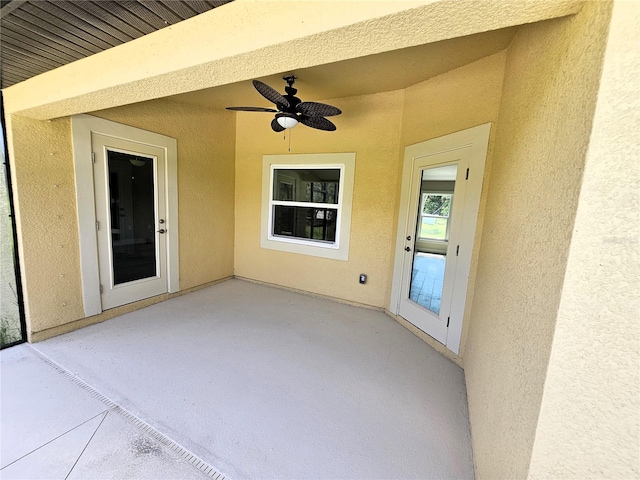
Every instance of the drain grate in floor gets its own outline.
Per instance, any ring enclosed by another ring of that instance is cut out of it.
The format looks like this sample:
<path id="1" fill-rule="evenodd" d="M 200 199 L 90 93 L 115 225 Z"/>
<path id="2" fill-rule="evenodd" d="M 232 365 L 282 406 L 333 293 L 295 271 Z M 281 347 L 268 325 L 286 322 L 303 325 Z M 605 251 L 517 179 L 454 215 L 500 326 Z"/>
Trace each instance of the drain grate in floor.
<path id="1" fill-rule="evenodd" d="M 43 361 L 68 379 L 73 383 L 109 407 L 111 412 L 119 415 L 132 423 L 143 432 L 162 444 L 166 446 L 178 454 L 188 462 L 203 472 L 214 480 L 230 480 L 196 455 L 186 449 L 125 409 L 120 406 L 59 364 L 31 345 L 27 346 Z"/>

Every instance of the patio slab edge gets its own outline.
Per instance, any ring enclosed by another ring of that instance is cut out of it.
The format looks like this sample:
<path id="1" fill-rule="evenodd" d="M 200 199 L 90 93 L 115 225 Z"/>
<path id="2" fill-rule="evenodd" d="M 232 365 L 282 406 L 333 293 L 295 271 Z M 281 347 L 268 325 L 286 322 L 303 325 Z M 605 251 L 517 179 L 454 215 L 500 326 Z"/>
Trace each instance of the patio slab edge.
<path id="1" fill-rule="evenodd" d="M 132 423 L 142 431 L 151 437 L 180 455 L 183 459 L 201 471 L 214 480 L 231 480 L 202 459 L 171 439 L 166 436 L 144 421 L 139 418 L 104 395 L 32 345 L 28 344 L 26 346 L 31 349 L 34 354 L 48 365 L 53 368 L 73 383 L 88 393 L 94 398 L 100 401 L 109 407 L 110 411 L 117 414 Z"/>

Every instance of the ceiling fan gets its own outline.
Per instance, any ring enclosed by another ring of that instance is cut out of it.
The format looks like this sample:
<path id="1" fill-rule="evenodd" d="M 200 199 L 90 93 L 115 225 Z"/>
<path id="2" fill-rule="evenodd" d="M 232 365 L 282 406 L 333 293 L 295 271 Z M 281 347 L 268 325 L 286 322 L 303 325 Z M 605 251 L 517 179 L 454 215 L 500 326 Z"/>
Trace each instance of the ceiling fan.
<path id="1" fill-rule="evenodd" d="M 258 107 L 227 107 L 227 110 L 277 113 L 271 123 L 272 131 L 280 132 L 286 129 L 295 127 L 299 122 L 312 128 L 329 131 L 336 131 L 336 126 L 324 117 L 339 115 L 343 112 L 338 108 L 327 104 L 316 102 L 303 102 L 296 96 L 297 90 L 293 85 L 297 76 L 286 76 L 282 78 L 289 84 L 285 88 L 286 94 L 282 95 L 268 85 L 257 80 L 253 80 L 253 84 L 257 91 L 265 98 L 276 105 L 277 109 Z"/>

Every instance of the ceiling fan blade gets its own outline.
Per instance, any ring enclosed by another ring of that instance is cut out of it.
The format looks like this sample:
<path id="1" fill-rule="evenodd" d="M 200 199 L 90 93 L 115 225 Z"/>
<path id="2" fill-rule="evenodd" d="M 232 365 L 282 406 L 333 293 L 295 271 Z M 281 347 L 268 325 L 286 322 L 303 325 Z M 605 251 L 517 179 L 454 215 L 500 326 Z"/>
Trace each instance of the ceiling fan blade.
<path id="1" fill-rule="evenodd" d="M 335 131 L 336 127 L 333 123 L 325 118 L 321 117 L 314 116 L 310 117 L 302 114 L 299 118 L 300 122 L 309 127 L 322 130 L 329 131 Z"/>
<path id="2" fill-rule="evenodd" d="M 276 118 L 274 118 L 271 123 L 271 127 L 273 131 L 278 132 L 285 130 L 282 126 L 278 123 Z"/>
<path id="3" fill-rule="evenodd" d="M 239 111 L 258 112 L 267 112 L 276 113 L 279 111 L 271 108 L 257 107 L 245 107 L 239 106 L 241 107 L 226 107 L 227 110 Z"/>
<path id="4" fill-rule="evenodd" d="M 281 111 L 290 107 L 288 100 L 274 89 L 268 85 L 264 83 L 257 80 L 253 80 L 253 84 L 257 91 L 264 97 L 268 100 L 275 104 Z"/>
<path id="5" fill-rule="evenodd" d="M 333 116 L 341 114 L 343 112 L 338 108 L 330 105 L 317 102 L 300 102 L 296 107 L 296 111 L 310 117 L 322 117 Z"/>

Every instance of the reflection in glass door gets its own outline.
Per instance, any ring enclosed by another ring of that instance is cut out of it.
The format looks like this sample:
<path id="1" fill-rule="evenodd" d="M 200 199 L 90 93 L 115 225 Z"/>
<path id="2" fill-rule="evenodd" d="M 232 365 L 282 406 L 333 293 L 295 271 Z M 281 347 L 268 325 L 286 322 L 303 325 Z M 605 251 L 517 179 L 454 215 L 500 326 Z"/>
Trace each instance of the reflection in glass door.
<path id="1" fill-rule="evenodd" d="M 120 284 L 156 276 L 157 270 L 155 231 L 156 223 L 154 177 L 154 158 L 108 150 L 107 154 L 108 162 L 112 261 L 114 284 Z"/>
<path id="2" fill-rule="evenodd" d="M 451 224 L 451 217 L 455 184 L 457 173 L 457 165 L 449 165 L 441 167 L 422 169 L 421 184 L 419 192 L 416 227 L 410 289 L 409 288 L 409 299 L 439 316 L 443 290 L 447 251 Z"/>

